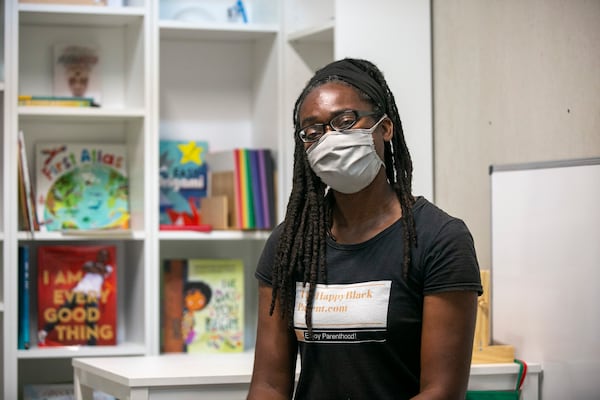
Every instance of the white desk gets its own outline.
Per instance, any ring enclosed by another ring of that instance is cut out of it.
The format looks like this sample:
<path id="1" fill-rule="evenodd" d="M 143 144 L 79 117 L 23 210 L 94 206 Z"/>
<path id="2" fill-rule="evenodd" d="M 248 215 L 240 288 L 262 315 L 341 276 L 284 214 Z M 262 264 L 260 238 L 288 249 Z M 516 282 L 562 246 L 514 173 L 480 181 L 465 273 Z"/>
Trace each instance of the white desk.
<path id="1" fill-rule="evenodd" d="M 168 399 L 187 400 L 196 399 L 224 400 L 245 399 L 250 381 L 253 363 L 253 352 L 247 352 L 229 355 L 190 355 L 180 354 L 140 357 L 73 358 L 75 393 L 77 400 L 92 400 L 92 390 L 97 389 L 112 395 L 121 400 L 159 400 Z M 519 367 L 515 364 L 480 364 L 472 366 L 469 390 L 498 390 L 514 388 Z M 523 388 L 522 400 L 538 400 L 541 368 L 539 364 L 530 364 Z"/>
<path id="2" fill-rule="evenodd" d="M 246 352 L 223 355 L 202 355 L 168 354 L 159 356 L 133 357 L 73 358 L 75 394 L 77 400 L 92 400 L 92 389 L 97 389 L 114 396 L 121 400 L 142 400 L 175 399 L 179 400 L 198 399 L 245 399 L 248 391 L 253 363 L 253 353 Z"/>
<path id="3" fill-rule="evenodd" d="M 471 367 L 468 390 L 514 390 L 520 366 L 515 363 L 510 363 L 506 364 L 473 364 Z M 541 365 L 537 363 L 528 363 L 527 375 L 523 383 L 521 395 L 521 400 L 540 400 L 539 390 L 540 392 L 542 370 Z"/>

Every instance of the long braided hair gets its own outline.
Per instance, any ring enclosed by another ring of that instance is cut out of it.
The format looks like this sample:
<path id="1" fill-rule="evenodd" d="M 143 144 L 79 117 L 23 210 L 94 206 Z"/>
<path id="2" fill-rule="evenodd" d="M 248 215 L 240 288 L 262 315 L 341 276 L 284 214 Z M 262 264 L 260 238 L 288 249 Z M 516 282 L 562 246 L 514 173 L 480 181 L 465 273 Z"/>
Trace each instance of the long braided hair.
<path id="1" fill-rule="evenodd" d="M 317 282 L 326 282 L 326 237 L 332 225 L 332 214 L 334 199 L 330 192 L 326 194 L 326 186 L 313 172 L 308 162 L 304 143 L 295 134 L 295 145 L 293 171 L 293 183 L 282 231 L 274 261 L 272 280 L 272 300 L 270 311 L 272 315 L 278 299 L 282 318 L 286 318 L 292 326 L 295 300 L 296 281 L 302 281 L 304 285 L 309 284 L 306 314 L 306 323 L 309 331 L 312 331 L 312 308 Z M 384 113 L 392 120 L 394 132 L 391 141 L 384 143 L 384 158 L 387 180 L 396 192 L 402 210 L 404 257 L 402 264 L 404 280 L 408 278 L 408 271 L 411 260 L 411 246 L 416 246 L 416 233 L 412 209 L 414 202 L 412 194 L 412 162 L 405 140 L 401 122 L 394 98 L 381 71 L 371 62 L 364 60 L 347 58 L 327 65 L 315 73 L 304 89 L 295 103 L 293 118 L 296 133 L 300 129 L 298 117 L 299 110 L 305 98 L 312 90 L 328 82 L 337 82 L 352 86 L 361 98 L 373 106 L 374 111 Z"/>

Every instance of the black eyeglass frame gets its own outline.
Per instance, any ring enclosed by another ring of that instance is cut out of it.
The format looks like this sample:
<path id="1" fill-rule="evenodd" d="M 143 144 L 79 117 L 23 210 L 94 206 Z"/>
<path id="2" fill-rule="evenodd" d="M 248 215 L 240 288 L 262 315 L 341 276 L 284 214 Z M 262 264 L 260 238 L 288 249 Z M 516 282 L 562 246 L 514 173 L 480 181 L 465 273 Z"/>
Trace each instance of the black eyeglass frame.
<path id="1" fill-rule="evenodd" d="M 352 128 L 361 118 L 368 116 L 383 115 L 383 113 L 378 111 L 361 111 L 349 109 L 350 110 L 345 110 L 338 113 L 334 116 L 326 123 L 312 124 L 296 131 L 296 133 L 300 140 L 305 143 L 313 143 L 317 141 L 325 134 L 326 130 L 326 126 L 329 126 L 332 130 L 337 131 L 348 130 Z M 337 128 L 331 125 L 331 122 L 342 115 L 348 114 L 350 113 L 354 114 L 355 118 L 354 122 L 349 126 L 342 129 Z M 307 139 L 304 132 L 310 128 L 320 128 L 321 132 L 319 136 L 314 139 Z"/>

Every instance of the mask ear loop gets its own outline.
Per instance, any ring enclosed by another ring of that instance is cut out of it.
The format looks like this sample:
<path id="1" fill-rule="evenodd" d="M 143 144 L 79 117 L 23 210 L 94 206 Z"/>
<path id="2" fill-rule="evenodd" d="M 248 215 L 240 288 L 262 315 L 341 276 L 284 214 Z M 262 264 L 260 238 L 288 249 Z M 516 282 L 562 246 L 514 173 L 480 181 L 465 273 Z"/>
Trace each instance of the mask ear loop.
<path id="1" fill-rule="evenodd" d="M 395 154 L 394 149 L 393 142 L 395 138 L 394 125 L 393 121 L 387 116 L 386 116 L 392 125 L 392 136 L 388 142 L 388 146 L 390 150 L 391 160 L 393 175 L 394 182 L 398 182 L 398 172 L 397 172 L 395 163 L 393 161 L 395 158 Z M 389 181 L 387 183 L 391 184 Z"/>

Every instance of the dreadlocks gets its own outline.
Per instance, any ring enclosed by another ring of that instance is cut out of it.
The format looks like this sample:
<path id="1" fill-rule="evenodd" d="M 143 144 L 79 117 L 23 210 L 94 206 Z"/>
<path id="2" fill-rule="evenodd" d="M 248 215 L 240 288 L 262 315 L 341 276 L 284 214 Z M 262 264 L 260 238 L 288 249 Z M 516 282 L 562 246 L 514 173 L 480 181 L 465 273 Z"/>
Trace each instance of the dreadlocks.
<path id="1" fill-rule="evenodd" d="M 272 315 L 278 298 L 282 317 L 286 317 L 293 324 L 296 281 L 302 280 L 304 285 L 309 284 L 309 290 L 307 299 L 306 322 L 308 329 L 312 331 L 312 308 L 317 282 L 326 282 L 326 237 L 332 225 L 332 212 L 334 199 L 330 192 L 326 194 L 326 186 L 313 172 L 308 162 L 303 142 L 295 134 L 295 144 L 293 174 L 293 184 L 287 208 L 282 232 L 274 262 L 272 280 L 273 288 L 270 312 Z M 392 140 L 384 143 L 384 159 L 387 179 L 396 192 L 402 210 L 404 257 L 402 264 L 404 278 L 407 279 L 409 266 L 411 261 L 411 246 L 416 247 L 416 233 L 412 209 L 414 201 L 412 194 L 412 162 L 404 137 L 401 122 L 394 98 L 380 70 L 371 62 L 364 60 L 347 58 L 330 64 L 317 71 L 308 83 L 295 103 L 293 119 L 296 132 L 300 129 L 298 117 L 300 107 L 308 94 L 319 86 L 332 81 L 352 86 L 363 100 L 371 104 L 376 112 L 385 113 L 393 123 L 394 130 Z"/>

